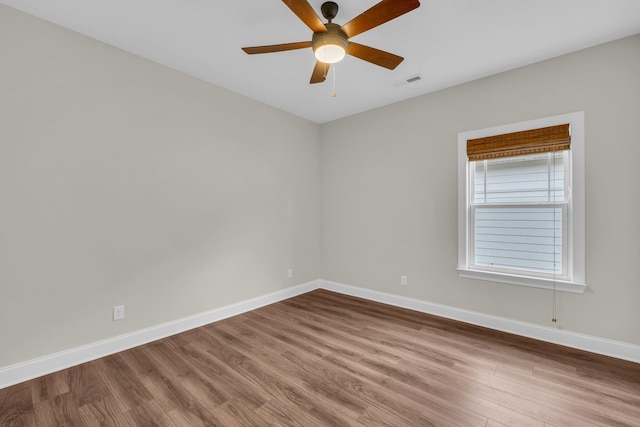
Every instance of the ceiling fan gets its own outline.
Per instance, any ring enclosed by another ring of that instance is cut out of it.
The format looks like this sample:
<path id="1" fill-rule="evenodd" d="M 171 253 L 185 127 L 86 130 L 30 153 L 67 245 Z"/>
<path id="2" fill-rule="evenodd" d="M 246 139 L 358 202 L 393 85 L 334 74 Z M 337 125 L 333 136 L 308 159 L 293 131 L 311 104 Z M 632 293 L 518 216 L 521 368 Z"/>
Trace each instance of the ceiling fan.
<path id="1" fill-rule="evenodd" d="M 321 9 L 322 14 L 328 21 L 325 25 L 306 0 L 282 0 L 313 32 L 312 40 L 300 42 L 241 48 L 248 54 L 258 54 L 300 49 L 312 47 L 316 58 L 316 63 L 310 80 L 311 84 L 324 82 L 330 65 L 341 60 L 348 54 L 382 67 L 393 70 L 403 61 L 402 57 L 377 49 L 350 41 L 349 39 L 398 17 L 420 6 L 419 0 L 383 0 L 342 26 L 332 22 L 338 11 L 338 5 L 334 2 L 329 1 L 322 4 Z"/>

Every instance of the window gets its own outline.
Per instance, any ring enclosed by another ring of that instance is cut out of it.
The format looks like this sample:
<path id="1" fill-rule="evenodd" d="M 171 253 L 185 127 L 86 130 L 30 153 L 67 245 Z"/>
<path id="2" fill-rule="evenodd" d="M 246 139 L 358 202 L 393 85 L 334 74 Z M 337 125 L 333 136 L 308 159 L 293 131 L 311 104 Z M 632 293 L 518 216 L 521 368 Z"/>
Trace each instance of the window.
<path id="1" fill-rule="evenodd" d="M 459 250 L 458 269 L 459 275 L 465 277 L 575 292 L 584 292 L 584 147 L 584 127 L 583 112 L 548 118 L 459 134 Z"/>

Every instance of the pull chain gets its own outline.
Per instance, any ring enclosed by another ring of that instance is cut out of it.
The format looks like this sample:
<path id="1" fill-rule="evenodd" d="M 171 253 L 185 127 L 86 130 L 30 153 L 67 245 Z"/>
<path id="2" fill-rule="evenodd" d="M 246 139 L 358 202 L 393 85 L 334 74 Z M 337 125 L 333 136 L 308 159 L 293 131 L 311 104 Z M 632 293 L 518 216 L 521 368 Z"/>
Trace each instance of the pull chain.
<path id="1" fill-rule="evenodd" d="M 333 88 L 332 97 L 336 97 L 337 93 L 336 92 L 336 69 L 337 67 L 335 63 L 333 67 L 332 66 L 333 74 Z"/>

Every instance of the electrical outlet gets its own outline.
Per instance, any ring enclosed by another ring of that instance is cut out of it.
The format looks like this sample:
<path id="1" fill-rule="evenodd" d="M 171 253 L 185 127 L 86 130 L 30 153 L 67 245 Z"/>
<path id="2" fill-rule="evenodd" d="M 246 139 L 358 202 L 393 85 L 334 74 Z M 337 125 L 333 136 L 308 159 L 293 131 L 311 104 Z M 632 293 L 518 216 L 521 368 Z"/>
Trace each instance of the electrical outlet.
<path id="1" fill-rule="evenodd" d="M 293 277 L 293 269 L 288 269 L 288 270 L 287 274 L 289 279 L 292 279 Z"/>
<path id="2" fill-rule="evenodd" d="M 125 309 L 124 305 L 117 305 L 119 306 L 114 306 L 113 311 L 113 321 L 125 319 L 124 318 L 125 313 Z"/>
<path id="3" fill-rule="evenodd" d="M 407 286 L 408 284 L 408 280 L 406 275 L 401 275 L 400 284 L 403 286 Z"/>

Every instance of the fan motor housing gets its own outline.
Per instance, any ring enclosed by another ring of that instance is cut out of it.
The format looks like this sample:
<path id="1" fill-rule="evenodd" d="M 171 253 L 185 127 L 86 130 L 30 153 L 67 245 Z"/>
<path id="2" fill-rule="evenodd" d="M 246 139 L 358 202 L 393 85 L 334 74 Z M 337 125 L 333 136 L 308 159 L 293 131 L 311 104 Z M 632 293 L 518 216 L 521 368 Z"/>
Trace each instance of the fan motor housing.
<path id="1" fill-rule="evenodd" d="M 341 46 L 346 51 L 348 47 L 348 38 L 345 32 L 342 30 L 340 25 L 331 23 L 324 24 L 328 31 L 324 32 L 314 32 L 312 38 L 312 48 L 314 52 L 322 45 L 327 44 L 332 44 Z"/>

